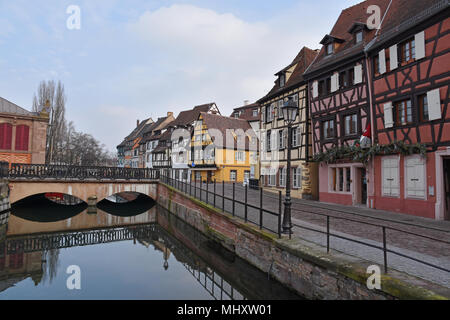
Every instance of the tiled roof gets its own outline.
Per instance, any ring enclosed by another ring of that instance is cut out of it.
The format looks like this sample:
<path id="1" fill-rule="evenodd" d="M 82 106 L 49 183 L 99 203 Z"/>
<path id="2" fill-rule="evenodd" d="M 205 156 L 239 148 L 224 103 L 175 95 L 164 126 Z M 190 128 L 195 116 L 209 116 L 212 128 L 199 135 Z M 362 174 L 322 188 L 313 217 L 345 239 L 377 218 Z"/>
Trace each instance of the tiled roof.
<path id="1" fill-rule="evenodd" d="M 393 37 L 421 22 L 432 15 L 437 8 L 444 9 L 449 7 L 449 0 L 391 0 L 367 0 L 343 10 L 336 23 L 330 33 L 329 36 L 344 40 L 336 49 L 334 53 L 328 56 L 325 53 L 325 47 L 322 48 L 317 58 L 304 74 L 308 77 L 313 73 L 334 65 L 344 60 L 363 54 L 365 48 L 371 48 L 384 39 L 388 37 Z M 353 35 L 348 31 L 356 24 L 366 24 L 370 16 L 367 12 L 368 7 L 372 5 L 376 5 L 380 7 L 383 20 L 381 26 L 377 34 L 377 29 L 365 29 L 365 35 L 362 43 L 358 44 L 354 44 Z"/>
<path id="2" fill-rule="evenodd" d="M 317 51 L 310 49 L 304 46 L 292 62 L 286 67 L 275 75 L 279 75 L 281 72 L 285 72 L 293 66 L 296 65 L 296 66 L 288 80 L 283 87 L 280 87 L 279 79 L 276 80 L 274 86 L 271 90 L 265 97 L 261 98 L 258 102 L 264 102 L 273 98 L 280 94 L 284 93 L 285 91 L 292 90 L 292 88 L 299 85 L 304 81 L 303 74 L 310 64 L 313 62 L 317 55 Z"/>
<path id="3" fill-rule="evenodd" d="M 243 119 L 249 121 L 259 121 L 260 119 L 260 114 L 259 112 L 260 104 L 256 102 L 256 103 L 246 105 L 241 107 L 235 108 L 230 116 L 231 117 L 235 118 L 236 111 L 237 112 L 239 112 L 239 119 Z M 253 115 L 253 110 L 255 110 L 256 108 L 258 111 L 257 117 Z"/>
<path id="4" fill-rule="evenodd" d="M 205 104 L 194 107 L 192 110 L 188 110 L 180 112 L 180 113 L 176 119 L 172 124 L 174 126 L 185 126 L 190 124 L 196 120 L 197 120 L 200 113 L 203 112 L 207 112 L 216 104 L 214 103 L 207 103 L 209 104 Z"/>
<path id="5" fill-rule="evenodd" d="M 327 56 L 325 50 L 325 46 L 323 46 L 314 62 L 309 67 L 306 72 L 307 75 L 311 73 L 327 66 L 332 65 L 354 55 L 363 54 L 364 46 L 372 40 L 376 33 L 376 29 L 371 30 L 366 28 L 364 35 L 363 42 L 356 44 L 354 42 L 354 36 L 349 31 L 355 23 L 366 24 L 368 19 L 370 16 L 367 12 L 368 7 L 372 5 L 376 5 L 380 7 L 381 11 L 381 16 L 383 16 L 391 0 L 367 0 L 343 10 L 340 15 L 328 36 L 334 38 L 341 39 L 343 42 L 338 44 L 333 54 Z M 392 0 L 394 2 L 400 0 Z"/>
<path id="6" fill-rule="evenodd" d="M 25 109 L 1 97 L 0 98 L 0 113 L 6 113 L 22 115 L 31 116 L 36 115 L 35 113 L 28 111 Z"/>
<path id="7" fill-rule="evenodd" d="M 232 137 L 231 130 L 237 130 L 242 129 L 245 133 L 249 132 L 253 132 L 251 127 L 247 120 L 232 118 L 234 117 L 226 117 L 219 115 L 204 113 L 200 113 L 203 120 L 203 124 L 206 125 L 216 147 L 223 147 L 234 148 L 238 147 L 236 139 L 231 140 Z M 257 150 L 258 143 L 256 137 L 252 140 L 252 150 Z M 220 131 L 222 135 L 222 139 L 217 139 L 217 137 L 214 137 L 214 129 Z M 249 140 L 246 134 L 245 143 L 245 149 L 248 150 L 249 148 Z M 231 142 L 230 141 L 234 141 L 234 146 L 228 145 L 226 144 Z M 231 134 L 231 136 L 227 137 L 227 133 Z"/>

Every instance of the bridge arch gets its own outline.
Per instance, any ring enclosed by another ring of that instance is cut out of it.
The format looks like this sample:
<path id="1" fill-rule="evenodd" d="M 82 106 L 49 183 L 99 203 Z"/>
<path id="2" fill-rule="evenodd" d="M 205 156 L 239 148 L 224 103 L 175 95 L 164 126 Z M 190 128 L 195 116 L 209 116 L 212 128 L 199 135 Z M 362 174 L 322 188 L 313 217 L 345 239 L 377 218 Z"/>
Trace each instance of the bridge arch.
<path id="1" fill-rule="evenodd" d="M 115 194 L 125 192 L 134 192 L 146 195 L 153 199 L 156 199 L 157 191 L 157 182 L 133 182 L 87 181 L 49 181 L 41 180 L 37 181 L 29 180 L 12 180 L 9 182 L 10 190 L 10 202 L 12 204 L 20 200 L 37 194 L 48 193 L 61 193 L 74 196 L 82 200 L 87 203 L 89 198 L 96 197 L 98 202 Z"/>

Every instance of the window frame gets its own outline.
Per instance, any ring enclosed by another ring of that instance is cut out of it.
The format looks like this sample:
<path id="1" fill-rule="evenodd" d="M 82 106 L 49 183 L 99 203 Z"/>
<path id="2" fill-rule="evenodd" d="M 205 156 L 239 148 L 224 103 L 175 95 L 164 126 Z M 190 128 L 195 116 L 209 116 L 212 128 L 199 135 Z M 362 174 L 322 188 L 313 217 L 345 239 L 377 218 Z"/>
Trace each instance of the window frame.
<path id="1" fill-rule="evenodd" d="M 402 100 L 398 100 L 394 102 L 393 103 L 394 114 L 395 116 L 394 123 L 396 127 L 405 126 L 409 125 L 414 124 L 414 112 L 413 108 L 412 101 L 411 99 L 404 99 Z M 399 105 L 400 105 L 403 104 L 404 110 L 403 110 L 406 122 L 400 122 L 400 117 L 401 113 L 399 111 Z M 411 116 L 411 120 L 409 122 L 408 119 L 408 101 L 409 103 L 409 107 Z"/>
<path id="2" fill-rule="evenodd" d="M 421 123 L 430 121 L 429 118 L 429 111 L 428 100 L 428 96 L 425 92 L 425 94 L 421 94 L 417 96 L 418 116 L 419 122 L 421 122 Z M 426 120 L 425 117 L 424 108 L 425 106 L 425 100 L 426 102 L 427 116 Z"/>
<path id="3" fill-rule="evenodd" d="M 334 118 L 329 118 L 321 121 L 321 126 L 322 140 L 331 140 L 336 138 L 336 119 Z M 332 122 L 333 124 L 333 135 L 331 136 L 326 136 L 325 133 L 325 123 L 329 123 Z"/>
<path id="4" fill-rule="evenodd" d="M 400 63 L 401 65 L 405 65 L 416 61 L 415 46 L 415 38 L 413 37 L 401 42 L 399 46 L 399 51 Z M 409 47 L 409 59 L 406 58 L 408 58 L 406 55 L 407 50 L 406 49 L 408 45 Z"/>

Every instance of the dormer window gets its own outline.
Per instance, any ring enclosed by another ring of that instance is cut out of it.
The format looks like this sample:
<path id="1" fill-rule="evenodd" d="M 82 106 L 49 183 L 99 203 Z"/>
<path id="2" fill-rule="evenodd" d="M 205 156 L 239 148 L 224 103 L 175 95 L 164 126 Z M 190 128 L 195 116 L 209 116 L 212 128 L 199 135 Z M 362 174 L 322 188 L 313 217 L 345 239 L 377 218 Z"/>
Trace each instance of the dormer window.
<path id="1" fill-rule="evenodd" d="M 326 48 L 327 55 L 329 55 L 333 54 L 334 50 L 334 45 L 333 43 L 329 43 Z"/>
<path id="2" fill-rule="evenodd" d="M 279 75 L 279 83 L 280 87 L 283 87 L 285 84 L 285 74 L 283 73 Z"/>
<path id="3" fill-rule="evenodd" d="M 355 35 L 355 43 L 357 44 L 363 41 L 363 31 L 361 30 L 362 31 L 358 31 Z"/>

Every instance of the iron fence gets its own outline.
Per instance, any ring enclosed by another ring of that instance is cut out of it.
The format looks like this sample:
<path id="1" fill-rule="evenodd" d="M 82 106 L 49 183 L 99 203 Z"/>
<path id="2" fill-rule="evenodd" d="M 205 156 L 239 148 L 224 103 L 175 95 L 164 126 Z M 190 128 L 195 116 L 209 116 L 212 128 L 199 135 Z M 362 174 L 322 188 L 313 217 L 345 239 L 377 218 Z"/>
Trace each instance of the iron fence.
<path id="1" fill-rule="evenodd" d="M 24 164 L 12 163 L 8 169 L 4 169 L 6 168 L 4 164 L 1 165 L 1 174 L 5 177 L 11 179 L 23 178 L 28 179 L 48 179 L 65 180 L 70 179 L 83 180 L 87 179 L 106 180 L 155 180 L 159 179 L 159 170 L 146 168 L 128 168 L 110 167 L 88 166 L 57 165 L 35 164 Z"/>
<path id="2" fill-rule="evenodd" d="M 263 206 L 265 195 L 262 188 L 259 191 L 259 202 L 257 205 L 249 203 L 248 192 L 249 190 L 248 185 L 241 187 L 235 183 L 231 183 L 232 191 L 231 197 L 225 194 L 225 182 L 221 181 L 222 193 L 217 192 L 217 184 L 215 180 L 207 183 L 201 181 L 187 182 L 175 179 L 166 175 L 160 175 L 160 181 L 208 204 L 227 213 L 230 213 L 234 217 L 240 218 L 249 223 L 276 234 L 281 238 L 282 197 L 280 191 L 278 195 L 278 211 L 271 210 Z M 238 187 L 242 188 L 238 190 L 244 194 L 244 200 L 237 200 L 236 193 Z"/>

